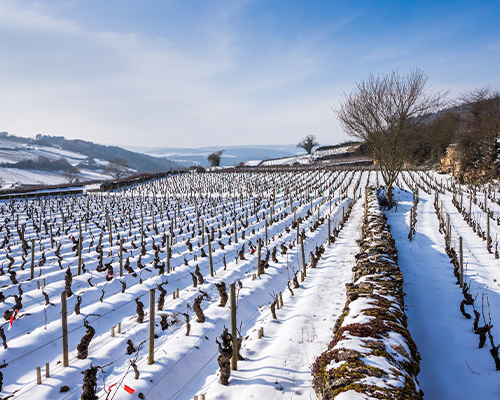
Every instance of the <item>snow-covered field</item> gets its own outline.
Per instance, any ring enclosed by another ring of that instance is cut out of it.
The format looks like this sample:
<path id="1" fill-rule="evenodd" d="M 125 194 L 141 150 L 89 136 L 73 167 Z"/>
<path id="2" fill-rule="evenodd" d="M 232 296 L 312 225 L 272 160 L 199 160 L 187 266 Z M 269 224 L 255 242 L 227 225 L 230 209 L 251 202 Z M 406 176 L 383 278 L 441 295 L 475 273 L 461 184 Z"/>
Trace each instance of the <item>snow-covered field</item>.
<path id="1" fill-rule="evenodd" d="M 399 200 L 397 210 L 393 208 L 387 215 L 399 253 L 399 264 L 405 280 L 406 304 L 409 328 L 421 354 L 421 372 L 419 376 L 420 385 L 429 399 L 492 399 L 500 396 L 500 377 L 490 353 L 491 346 L 488 340 L 484 348 L 478 349 L 479 337 L 473 330 L 473 319 L 467 320 L 458 309 L 464 297 L 453 273 L 453 266 L 444 251 L 445 243 L 443 235 L 439 233 L 439 222 L 433 205 L 435 193 L 428 195 L 420 191 L 420 201 L 417 207 L 416 235 L 412 241 L 408 240 L 410 208 L 413 204 L 409 188 L 402 182 L 407 191 L 399 191 L 397 195 Z M 496 346 L 500 344 L 500 295 L 499 274 L 500 260 L 486 251 L 486 242 L 480 239 L 466 223 L 452 203 L 452 194 L 448 191 L 438 197 L 443 201 L 443 212 L 449 214 L 452 229 L 451 244 L 459 253 L 458 238 L 462 236 L 465 280 L 470 287 L 472 296 L 476 299 L 474 307 L 481 313 L 479 327 L 488 322 L 490 313 L 493 326 L 492 333 Z M 500 229 L 495 220 L 500 216 L 500 206 L 490 201 L 488 207 L 492 209 L 495 219 L 490 224 L 494 250 Z M 472 202 L 472 213 L 485 226 L 486 214 Z M 437 183 L 441 183 L 442 176 L 431 174 Z M 474 317 L 471 306 L 466 306 L 466 311 Z M 468 195 L 464 193 L 464 204 L 469 204 Z M 414 179 L 418 179 L 417 174 L 413 173 Z"/>
<path id="2" fill-rule="evenodd" d="M 0 163 L 14 164 L 20 161 L 33 160 L 39 157 L 45 157 L 51 160 L 66 159 L 72 166 L 76 166 L 87 159 L 87 156 L 78 153 L 52 147 L 42 146 L 38 146 L 16 142 L 5 138 L 0 138 Z M 0 189 L 5 189 L 18 186 L 33 185 L 55 185 L 64 184 L 69 181 L 65 178 L 62 171 L 52 171 L 30 170 L 14 168 L 0 168 Z M 79 181 L 85 181 L 104 180 L 110 178 L 103 175 L 100 170 L 89 170 L 84 168 L 80 168 L 80 173 L 78 177 Z M 101 160 L 94 160 L 97 165 L 104 166 L 108 163 Z"/>
<path id="3" fill-rule="evenodd" d="M 353 146 L 346 146 L 332 149 L 323 150 L 315 151 L 312 155 L 306 154 L 301 154 L 293 156 L 280 158 L 260 160 L 253 160 L 245 162 L 245 166 L 276 166 L 283 165 L 304 164 L 310 164 L 314 160 L 323 157 L 334 155 L 348 154 L 353 152 Z"/>
<path id="4" fill-rule="evenodd" d="M 315 358 L 328 348 L 334 324 L 345 303 L 345 283 L 350 283 L 363 219 L 363 198 L 355 203 L 349 220 L 332 246 L 326 246 L 328 217 L 332 227 L 338 226 L 348 202 L 361 195 L 366 184 L 376 185 L 375 173 L 355 171 L 313 171 L 298 173 L 250 174 L 186 174 L 145 184 L 121 192 L 0 203 L 1 220 L 0 235 L 2 312 L 19 308 L 19 313 L 9 330 L 9 317 L 2 326 L 8 348 L 1 348 L 0 360 L 5 360 L 1 396 L 22 399 L 78 399 L 82 396 L 83 371 L 97 365 L 97 394 L 100 399 L 152 399 L 189 399 L 205 393 L 205 399 L 315 399 L 310 370 Z M 467 321 L 459 309 L 463 297 L 444 249 L 444 239 L 434 207 L 434 190 L 428 195 L 421 189 L 417 212 L 416 234 L 411 242 L 408 236 L 412 195 L 407 183 L 401 180 L 395 197 L 399 205 L 387 213 L 399 255 L 399 264 L 404 276 L 409 329 L 421 353 L 420 386 L 428 399 L 495 398 L 500 394 L 500 379 L 490 352 L 490 340 L 483 349 L 478 349 L 478 335 L 472 331 L 473 319 Z M 458 250 L 458 235 L 463 236 L 465 277 L 476 300 L 475 309 L 491 315 L 493 339 L 500 345 L 500 336 L 495 326 L 500 317 L 500 301 L 497 275 L 499 260 L 486 251 L 486 242 L 478 237 L 453 205 L 451 191 L 440 195 L 444 213 L 449 213 L 452 230 L 451 244 Z M 227 287 L 236 282 L 238 331 L 242 339 L 241 356 L 237 371 L 232 371 L 228 387 L 221 384 L 216 340 L 230 324 L 230 306 L 219 307 L 220 296 L 215 284 L 223 281 Z M 302 268 L 302 258 L 293 221 L 301 218 L 306 262 L 316 246 L 325 245 L 326 250 L 315 269 L 308 268 L 306 278 L 292 294 L 287 285 Z M 62 366 L 61 300 L 69 270 L 72 296 L 68 298 L 69 367 Z M 272 216 L 275 221 L 266 228 L 269 242 L 262 250 L 262 259 L 276 247 L 276 259 L 271 258 L 264 274 L 257 276 L 257 239 L 265 240 L 266 223 Z M 149 289 L 155 289 L 154 364 L 148 365 Z M 95 330 L 85 359 L 76 348 L 85 333 L 84 320 Z M 413 179 L 424 187 L 442 177 L 405 172 L 405 181 L 412 185 Z M 273 320 L 270 305 L 281 291 L 284 303 Z M 82 273 L 78 275 L 77 239 L 82 225 Z M 206 321 L 199 323 L 192 306 L 199 296 Z M 215 240 L 211 243 L 214 274 L 210 274 L 207 240 L 213 229 Z M 472 203 L 474 216 L 484 229 L 486 213 Z M 175 238 L 168 272 L 166 242 L 174 232 Z M 137 322 L 136 299 L 144 304 L 145 322 Z M 119 238 L 123 239 L 125 269 L 120 277 Z M 30 279 L 31 250 L 30 239 L 35 239 L 34 278 Z M 192 274 L 198 265 L 204 281 L 194 287 Z M 494 252 L 498 227 L 494 219 L 490 225 Z M 141 255 L 141 217 L 144 221 L 145 253 Z M 489 201 L 495 219 L 500 216 L 500 206 Z M 160 289 L 166 290 L 163 307 L 158 308 Z M 42 384 L 36 383 L 36 366 L 42 369 Z M 130 360 L 135 360 L 140 376 L 136 380 Z M 107 215 L 113 224 L 110 245 Z M 45 363 L 50 365 L 50 378 L 45 378 Z M 189 318 L 190 332 L 186 337 L 186 314 Z M 463 193 L 463 203 L 468 205 L 468 191 Z M 236 221 L 238 243 L 232 230 Z M 26 243 L 24 253 L 22 241 L 23 227 Z M 50 241 L 50 225 L 53 231 L 54 245 Z M 81 299 L 79 315 L 74 307 Z M 258 337 L 259 328 L 264 330 L 263 339 Z M 207 232 L 200 232 L 202 220 Z M 319 216 L 323 222 L 313 227 Z M 130 343 L 135 350 L 126 353 Z M 179 298 L 172 296 L 178 287 Z M 472 305 L 465 308 L 472 315 Z"/>
<path id="5" fill-rule="evenodd" d="M 48 171 L 30 170 L 26 170 L 14 168 L 0 168 L 0 179 L 2 183 L 2 188 L 4 189 L 16 186 L 37 185 L 56 185 L 69 183 L 68 182 L 67 178 L 63 176 L 63 171 L 58 171 L 52 172 Z M 98 172 L 81 169 L 78 177 L 80 181 L 105 180 L 110 178 Z"/>
<path id="6" fill-rule="evenodd" d="M 76 165 L 87 158 L 86 156 L 73 152 L 55 148 L 54 147 L 40 146 L 14 142 L 10 140 L 0 138 L 0 163 L 14 163 L 28 159 L 34 159 L 40 156 L 55 160 L 55 159 L 66 158 L 71 165 Z"/>
<path id="7" fill-rule="evenodd" d="M 308 164 L 311 162 L 312 156 L 310 155 L 304 154 L 306 155 L 300 155 L 288 157 L 277 159 L 266 160 L 262 161 L 260 165 L 265 166 L 289 165 L 292 165 L 296 163 L 303 164 Z"/>
<path id="8" fill-rule="evenodd" d="M 351 146 L 343 146 L 345 147 L 341 147 L 330 149 L 322 150 L 318 150 L 314 152 L 314 156 L 318 158 L 323 157 L 334 155 L 336 155 L 345 154 L 353 152 L 355 147 Z"/>

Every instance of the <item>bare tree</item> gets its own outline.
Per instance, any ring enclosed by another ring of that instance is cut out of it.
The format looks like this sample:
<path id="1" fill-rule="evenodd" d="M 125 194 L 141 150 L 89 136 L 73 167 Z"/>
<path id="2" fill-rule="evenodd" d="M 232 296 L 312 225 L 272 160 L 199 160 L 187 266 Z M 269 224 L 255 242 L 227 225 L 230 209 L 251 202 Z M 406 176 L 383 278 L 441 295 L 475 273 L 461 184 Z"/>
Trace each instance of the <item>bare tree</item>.
<path id="1" fill-rule="evenodd" d="M 63 173 L 64 178 L 68 181 L 69 185 L 70 184 L 77 182 L 81 173 L 79 169 L 75 167 L 70 167 L 72 168 L 67 168 Z"/>
<path id="2" fill-rule="evenodd" d="M 316 139 L 314 135 L 308 135 L 298 144 L 297 145 L 298 148 L 303 148 L 310 155 L 313 149 L 313 148 L 318 146 L 319 144 L 316 140 Z"/>
<path id="3" fill-rule="evenodd" d="M 488 178 L 493 178 L 498 177 L 499 171 L 499 147 L 498 138 L 500 134 L 500 90 L 494 90 L 488 87 L 482 87 L 462 94 L 459 98 L 459 106 L 463 113 L 464 117 L 462 135 L 459 140 L 460 161 L 461 167 L 461 173 L 476 176 L 484 175 Z"/>
<path id="4" fill-rule="evenodd" d="M 226 150 L 221 150 L 216 152 L 215 152 L 208 155 L 207 157 L 208 163 L 209 161 L 210 166 L 215 167 L 220 165 L 220 163 L 222 155 L 225 151 Z"/>
<path id="5" fill-rule="evenodd" d="M 109 160 L 107 166 L 103 170 L 103 174 L 109 175 L 115 179 L 118 180 L 126 176 L 129 170 L 128 161 L 124 159 L 116 157 L 118 158 L 113 158 Z"/>
<path id="6" fill-rule="evenodd" d="M 367 79 L 357 83 L 353 92 L 348 95 L 344 93 L 341 100 L 339 109 L 335 111 L 342 127 L 347 134 L 365 142 L 372 149 L 374 158 L 378 162 L 382 176 L 386 186 L 386 194 L 389 208 L 392 208 L 392 187 L 406 159 L 411 148 L 408 144 L 411 132 L 419 126 L 432 118 L 432 114 L 438 111 L 443 105 L 448 92 L 433 92 L 427 86 L 427 76 L 417 68 L 402 76 L 397 72 L 393 72 L 376 76 L 370 74 Z"/>

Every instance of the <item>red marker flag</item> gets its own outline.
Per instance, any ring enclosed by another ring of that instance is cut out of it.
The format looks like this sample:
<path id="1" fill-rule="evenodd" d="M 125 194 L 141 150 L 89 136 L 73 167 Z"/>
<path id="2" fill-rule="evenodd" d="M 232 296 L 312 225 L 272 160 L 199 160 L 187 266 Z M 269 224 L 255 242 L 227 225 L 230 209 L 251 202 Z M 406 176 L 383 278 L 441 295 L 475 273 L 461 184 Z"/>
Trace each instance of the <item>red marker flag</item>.
<path id="1" fill-rule="evenodd" d="M 124 385 L 124 390 L 128 392 L 130 394 L 134 394 L 135 390 L 136 389 L 133 389 L 126 385 Z"/>
<path id="2" fill-rule="evenodd" d="M 9 326 L 8 330 L 10 330 L 15 319 L 17 319 L 18 309 L 15 309 L 14 312 L 11 317 L 9 322 Z"/>

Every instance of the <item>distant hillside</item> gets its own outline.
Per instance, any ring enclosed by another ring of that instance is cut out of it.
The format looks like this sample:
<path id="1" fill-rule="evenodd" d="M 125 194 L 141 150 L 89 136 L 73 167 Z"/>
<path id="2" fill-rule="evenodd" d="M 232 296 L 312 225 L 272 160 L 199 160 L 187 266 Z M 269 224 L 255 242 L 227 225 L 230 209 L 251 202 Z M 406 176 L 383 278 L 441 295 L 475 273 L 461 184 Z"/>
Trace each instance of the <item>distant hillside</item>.
<path id="1" fill-rule="evenodd" d="M 260 160 L 276 158 L 293 156 L 301 153 L 301 149 L 299 149 L 294 145 L 256 145 L 254 146 L 225 146 L 194 148 L 171 148 L 161 147 L 161 148 L 125 146 L 125 148 L 158 157 L 165 157 L 185 167 L 195 165 L 208 166 L 207 157 L 212 152 L 224 149 L 225 151 L 221 160 L 221 166 L 227 166 L 236 165 L 252 160 Z"/>
<path id="2" fill-rule="evenodd" d="M 13 144 L 21 144 L 33 146 L 41 146 L 45 148 L 51 148 L 79 154 L 87 158 L 98 159 L 104 161 L 108 161 L 113 158 L 119 157 L 128 161 L 130 168 L 140 172 L 162 172 L 171 170 L 181 168 L 178 164 L 166 158 L 155 157 L 150 155 L 131 151 L 117 146 L 108 146 L 78 139 L 72 140 L 68 140 L 61 136 L 38 135 L 34 138 L 25 138 L 9 135 L 4 132 L 0 134 L 2 145 L 1 151 L 19 151 L 19 149 L 13 149 L 9 142 Z M 59 157 L 65 157 L 65 154 L 59 154 Z"/>

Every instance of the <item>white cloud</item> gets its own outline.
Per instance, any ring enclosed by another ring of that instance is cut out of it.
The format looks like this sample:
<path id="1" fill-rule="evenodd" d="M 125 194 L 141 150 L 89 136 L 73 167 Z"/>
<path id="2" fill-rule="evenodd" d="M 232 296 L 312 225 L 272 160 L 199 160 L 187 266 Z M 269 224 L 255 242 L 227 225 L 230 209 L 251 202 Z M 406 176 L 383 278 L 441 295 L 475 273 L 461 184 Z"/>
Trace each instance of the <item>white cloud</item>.
<path id="1" fill-rule="evenodd" d="M 92 31 L 73 21 L 55 18 L 39 5 L 23 6 L 18 2 L 5 2 L 0 5 L 0 46 L 5 62 L 0 63 L 1 107 L 3 114 L 0 130 L 29 137 L 39 133 L 113 143 L 168 146 L 198 146 L 221 143 L 244 144 L 294 142 L 312 129 L 323 131 L 332 123 L 331 115 L 321 117 L 321 99 L 299 99 L 299 92 L 294 93 L 295 101 L 287 102 L 277 88 L 293 85 L 321 68 L 306 43 L 284 51 L 277 46 L 266 59 L 256 60 L 256 67 L 239 65 L 237 44 L 229 23 L 219 30 L 207 26 L 210 45 L 205 51 L 192 52 L 188 49 L 180 49 L 166 39 L 153 39 L 134 33 Z M 227 22 L 231 18 L 226 9 L 221 18 Z"/>

